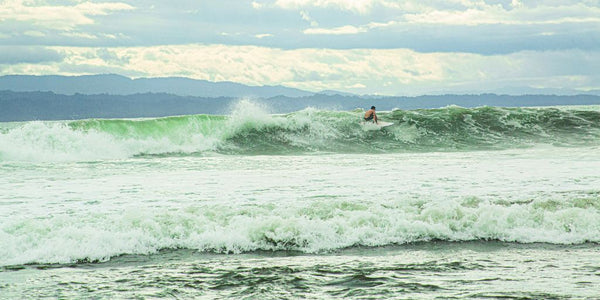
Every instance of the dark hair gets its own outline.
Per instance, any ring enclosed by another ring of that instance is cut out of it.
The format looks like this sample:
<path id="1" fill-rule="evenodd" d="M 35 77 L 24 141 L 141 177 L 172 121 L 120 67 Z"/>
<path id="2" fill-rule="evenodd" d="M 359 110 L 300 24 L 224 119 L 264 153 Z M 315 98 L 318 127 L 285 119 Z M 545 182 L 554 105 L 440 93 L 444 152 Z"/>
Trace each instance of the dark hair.
<path id="1" fill-rule="evenodd" d="M 376 109 L 376 107 L 375 106 L 371 106 L 371 109 Z"/>

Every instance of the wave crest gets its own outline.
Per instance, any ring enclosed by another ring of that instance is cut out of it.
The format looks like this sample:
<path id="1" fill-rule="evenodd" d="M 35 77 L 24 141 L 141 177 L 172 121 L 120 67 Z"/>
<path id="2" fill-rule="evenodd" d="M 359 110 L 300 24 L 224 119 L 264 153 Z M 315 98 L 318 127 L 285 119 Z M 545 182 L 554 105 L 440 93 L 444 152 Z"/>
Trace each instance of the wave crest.
<path id="1" fill-rule="evenodd" d="M 355 202 L 331 199 L 306 203 L 272 203 L 252 206 L 220 205 L 191 206 L 174 210 L 155 210 L 136 207 L 119 214 L 54 215 L 43 218 L 29 219 L 11 218 L 2 223 L 0 237 L 5 243 L 0 252 L 0 266 L 30 263 L 64 263 L 80 261 L 102 261 L 121 254 L 147 254 L 168 248 L 182 248 L 221 253 L 236 253 L 259 250 L 293 250 L 308 253 L 315 253 L 357 246 L 380 246 L 437 240 L 454 241 L 494 240 L 523 243 L 575 244 L 600 241 L 600 213 L 597 194 L 586 198 L 551 200 L 537 200 L 525 203 L 509 203 L 493 202 L 472 197 L 442 201 L 402 199 L 383 203 Z"/>
<path id="2" fill-rule="evenodd" d="M 409 111 L 397 110 L 379 113 L 380 119 L 396 124 L 379 131 L 365 131 L 360 125 L 362 111 L 333 111 L 309 109 L 283 115 L 268 114 L 265 108 L 249 101 L 240 101 L 229 116 L 194 115 L 149 119 L 116 119 L 110 120 L 94 119 L 78 121 L 7 123 L 0 128 L 0 160 L 52 161 L 57 160 L 93 160 L 126 158 L 139 155 L 193 155 L 211 152 L 234 154 L 282 154 L 316 152 L 371 153 L 415 151 L 458 151 L 525 147 L 540 143 L 567 146 L 597 144 L 600 139 L 600 111 L 571 108 L 509 108 L 491 107 L 465 108 L 453 106 L 439 109 L 426 109 Z"/>

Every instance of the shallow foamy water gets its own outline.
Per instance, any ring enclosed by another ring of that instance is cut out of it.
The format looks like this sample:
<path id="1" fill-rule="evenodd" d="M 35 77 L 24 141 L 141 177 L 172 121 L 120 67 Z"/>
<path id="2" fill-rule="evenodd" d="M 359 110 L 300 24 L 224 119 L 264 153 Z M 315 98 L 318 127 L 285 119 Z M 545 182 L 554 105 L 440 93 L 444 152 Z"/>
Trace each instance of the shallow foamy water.
<path id="1" fill-rule="evenodd" d="M 148 157 L 86 162 L 5 162 L 0 165 L 0 254 L 2 293 L 10 299 L 22 294 L 31 297 L 99 297 L 114 298 L 180 296 L 185 297 L 357 297 L 361 296 L 426 298 L 437 297 L 594 297 L 594 289 L 600 282 L 597 244 L 600 238 L 600 154 L 597 147 L 572 148 L 539 146 L 533 148 L 492 151 L 371 154 L 335 154 L 250 156 L 224 155 Z"/>

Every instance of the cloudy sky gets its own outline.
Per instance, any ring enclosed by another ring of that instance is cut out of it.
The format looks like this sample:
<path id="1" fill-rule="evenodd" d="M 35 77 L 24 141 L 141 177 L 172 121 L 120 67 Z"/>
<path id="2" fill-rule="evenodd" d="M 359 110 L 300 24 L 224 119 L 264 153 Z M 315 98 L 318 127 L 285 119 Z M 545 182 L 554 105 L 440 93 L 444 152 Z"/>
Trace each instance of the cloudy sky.
<path id="1" fill-rule="evenodd" d="M 258 0 L 254 1 L 206 0 L 144 1 L 140 0 L 98 1 L 72 0 L 0 0 L 0 74 L 47 74 L 70 75 L 116 73 L 134 78 L 180 76 L 213 81 L 232 81 L 252 85 L 281 85 L 315 91 L 329 89 L 365 94 L 408 95 L 447 93 L 521 93 L 535 91 L 550 93 L 584 93 L 600 89 L 600 0 L 406 0 Z"/>

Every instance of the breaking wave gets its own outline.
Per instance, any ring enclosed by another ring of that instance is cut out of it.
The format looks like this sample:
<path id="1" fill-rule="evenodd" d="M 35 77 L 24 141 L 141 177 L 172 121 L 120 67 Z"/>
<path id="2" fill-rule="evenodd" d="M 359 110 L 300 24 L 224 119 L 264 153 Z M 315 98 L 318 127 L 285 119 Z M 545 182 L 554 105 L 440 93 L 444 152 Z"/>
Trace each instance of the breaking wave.
<path id="1" fill-rule="evenodd" d="M 380 203 L 365 201 L 356 202 L 331 199 L 306 203 L 267 203 L 248 206 L 234 204 L 202 205 L 163 210 L 138 207 L 126 209 L 119 213 L 61 214 L 31 219 L 12 217 L 4 221 L 0 230 L 0 239 L 6 242 L 0 250 L 0 266 L 33 263 L 66 263 L 84 261 L 104 261 L 121 254 L 149 254 L 164 249 L 192 249 L 200 251 L 222 253 L 236 253 L 260 250 L 272 251 L 287 250 L 315 253 L 359 246 L 384 246 L 436 240 L 455 241 L 497 240 L 507 242 L 530 243 L 538 242 L 558 244 L 600 243 L 600 212 L 598 192 L 571 199 L 538 199 L 523 203 L 493 202 L 472 197 L 439 201 L 428 199 L 413 200 L 401 199 Z"/>
<path id="2" fill-rule="evenodd" d="M 564 147 L 595 144 L 600 140 L 600 111 L 574 108 L 513 108 L 491 107 L 465 108 L 453 106 L 438 109 L 400 110 L 379 113 L 380 120 L 396 123 L 382 130 L 373 131 L 365 130 L 360 124 L 363 111 L 335 111 L 308 109 L 284 115 L 267 114 L 267 109 L 248 101 L 241 101 L 228 116 L 194 115 L 147 119 L 92 119 L 72 121 L 41 121 L 0 124 L 0 161 L 40 161 L 88 160 L 118 159 L 150 155 L 201 155 L 207 153 L 238 154 L 296 154 L 322 152 L 349 153 L 381 153 L 415 151 L 458 151 L 503 149 L 531 146 L 537 144 L 552 144 Z"/>

